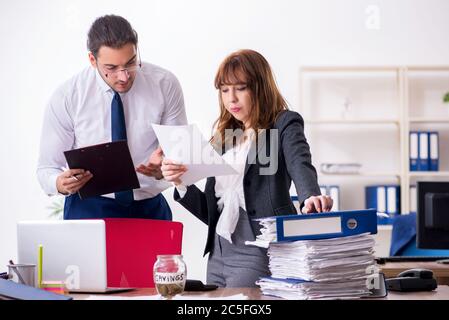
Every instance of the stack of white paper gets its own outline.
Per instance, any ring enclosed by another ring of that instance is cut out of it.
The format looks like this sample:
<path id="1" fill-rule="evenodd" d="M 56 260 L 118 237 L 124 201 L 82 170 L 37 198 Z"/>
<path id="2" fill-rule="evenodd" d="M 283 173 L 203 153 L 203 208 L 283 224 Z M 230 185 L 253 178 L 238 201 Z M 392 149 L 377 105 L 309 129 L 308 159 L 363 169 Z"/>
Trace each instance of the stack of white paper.
<path id="1" fill-rule="evenodd" d="M 270 243 L 275 242 L 277 241 L 276 226 L 276 220 L 273 216 L 268 218 L 261 219 L 257 219 L 255 220 L 260 222 L 258 223 L 262 226 L 260 230 L 260 234 L 256 236 L 256 240 L 254 241 L 246 241 L 247 246 L 248 245 L 253 245 L 265 248 L 269 247 Z"/>
<path id="2" fill-rule="evenodd" d="M 329 281 L 346 279 L 366 275 L 366 268 L 374 264 L 373 247 L 375 242 L 372 236 L 366 234 L 361 235 L 321 240 L 298 241 L 281 243 L 272 243 L 269 248 L 268 253 L 270 260 L 270 267 L 273 277 L 287 278 L 290 277 L 313 281 Z"/>
<path id="3" fill-rule="evenodd" d="M 374 238 L 368 233 L 350 236 L 316 240 L 308 240 L 285 242 L 276 242 L 276 226 L 274 217 L 258 220 L 262 226 L 261 233 L 255 241 L 246 243 L 263 247 L 268 247 L 269 265 L 272 277 L 268 278 L 261 278 L 256 284 L 261 287 L 263 294 L 276 296 L 288 299 L 319 299 L 342 298 L 357 298 L 371 294 L 367 285 L 367 277 L 371 274 L 374 263 L 373 249 L 375 242 Z"/>
<path id="4" fill-rule="evenodd" d="M 365 279 L 359 279 L 321 283 L 309 282 L 298 279 L 287 279 L 265 278 L 261 278 L 257 283 L 261 288 L 264 295 L 269 295 L 291 300 L 298 299 L 356 299 L 369 294 L 366 288 Z"/>

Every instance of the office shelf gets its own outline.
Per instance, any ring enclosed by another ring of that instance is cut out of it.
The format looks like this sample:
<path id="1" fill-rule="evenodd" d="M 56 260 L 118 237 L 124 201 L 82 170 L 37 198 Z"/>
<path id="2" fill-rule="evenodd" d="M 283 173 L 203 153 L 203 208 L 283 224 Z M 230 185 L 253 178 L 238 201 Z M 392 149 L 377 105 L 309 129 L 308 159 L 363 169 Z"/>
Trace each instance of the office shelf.
<path id="1" fill-rule="evenodd" d="M 403 190 L 402 199 L 405 203 L 405 210 L 409 211 L 410 207 L 410 194 L 409 189 L 404 186 L 409 186 L 421 180 L 436 180 L 447 179 L 449 176 L 449 164 L 448 159 L 444 151 L 447 146 L 449 139 L 448 133 L 449 125 L 449 104 L 445 104 L 443 101 L 444 94 L 449 91 L 449 66 L 410 66 L 404 69 L 404 82 L 405 132 L 404 140 L 406 141 L 405 152 L 403 156 L 403 160 L 406 174 L 403 178 L 403 185 L 405 190 Z M 409 132 L 418 130 L 427 131 L 439 131 L 439 159 L 440 171 L 409 171 Z"/>
<path id="2" fill-rule="evenodd" d="M 352 177 L 356 178 L 371 177 L 399 177 L 402 175 L 398 172 L 361 172 L 359 173 L 319 173 L 320 176 L 342 176 L 350 178 Z"/>
<path id="3" fill-rule="evenodd" d="M 307 124 L 317 125 L 326 124 L 337 124 L 364 125 L 369 124 L 376 125 L 387 125 L 394 124 L 392 125 L 397 125 L 401 122 L 399 120 L 379 119 L 356 119 L 352 120 L 330 119 L 323 119 L 321 120 L 305 120 L 306 125 Z"/>
<path id="4" fill-rule="evenodd" d="M 444 104 L 442 98 L 449 89 L 449 66 L 307 66 L 300 69 L 300 100 L 299 110 L 305 121 L 306 136 L 311 146 L 312 160 L 318 171 L 322 163 L 360 163 L 362 167 L 360 173 L 336 174 L 319 173 L 319 179 L 331 179 L 333 183 L 341 184 L 348 183 L 349 195 L 344 197 L 345 189 L 340 189 L 342 199 L 340 203 L 344 209 L 364 206 L 364 193 L 360 190 L 369 184 L 399 183 L 401 187 L 401 210 L 404 214 L 410 211 L 410 185 L 421 179 L 426 180 L 449 178 L 449 158 L 443 150 L 449 142 L 449 110 L 449 104 Z M 409 172 L 409 134 L 410 130 L 440 131 L 440 172 Z"/>
<path id="5" fill-rule="evenodd" d="M 414 172 L 409 172 L 409 176 L 412 177 L 449 177 L 449 171 L 418 171 Z"/>
<path id="6" fill-rule="evenodd" d="M 449 123 L 449 117 L 444 117 L 436 118 L 426 117 L 428 118 L 423 117 L 419 118 L 420 117 L 412 117 L 409 119 L 410 123 Z M 449 109 L 449 104 L 448 106 L 448 111 Z"/>

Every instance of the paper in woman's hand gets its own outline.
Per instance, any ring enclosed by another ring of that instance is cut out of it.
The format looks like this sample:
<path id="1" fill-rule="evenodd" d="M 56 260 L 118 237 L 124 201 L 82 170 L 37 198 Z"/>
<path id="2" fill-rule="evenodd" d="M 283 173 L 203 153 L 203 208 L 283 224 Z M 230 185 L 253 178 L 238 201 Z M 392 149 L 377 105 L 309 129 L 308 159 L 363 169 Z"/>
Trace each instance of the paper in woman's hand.
<path id="1" fill-rule="evenodd" d="M 196 125 L 171 126 L 152 124 L 154 130 L 166 158 L 171 160 L 178 164 L 184 164 L 187 168 L 187 172 L 181 178 L 182 183 L 187 186 L 207 177 L 237 174 L 237 171 L 222 158 L 205 139 Z"/>

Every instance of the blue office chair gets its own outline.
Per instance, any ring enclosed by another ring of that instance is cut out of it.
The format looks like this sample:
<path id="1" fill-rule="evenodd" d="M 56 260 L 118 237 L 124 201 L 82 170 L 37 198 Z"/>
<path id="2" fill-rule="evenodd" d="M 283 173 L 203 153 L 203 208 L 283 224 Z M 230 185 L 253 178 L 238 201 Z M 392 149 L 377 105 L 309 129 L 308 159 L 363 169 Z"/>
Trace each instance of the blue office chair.
<path id="1" fill-rule="evenodd" d="M 392 236 L 390 250 L 390 256 L 449 256 L 449 250 L 429 249 L 421 249 L 416 247 L 416 213 L 411 213 L 408 215 L 400 215 L 396 216 L 393 222 Z"/>

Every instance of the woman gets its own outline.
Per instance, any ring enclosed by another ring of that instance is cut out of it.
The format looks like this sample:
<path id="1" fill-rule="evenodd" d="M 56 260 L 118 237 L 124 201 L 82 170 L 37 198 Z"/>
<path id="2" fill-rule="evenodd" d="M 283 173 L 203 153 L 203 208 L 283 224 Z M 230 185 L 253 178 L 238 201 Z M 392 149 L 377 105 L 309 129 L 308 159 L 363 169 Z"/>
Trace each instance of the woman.
<path id="1" fill-rule="evenodd" d="M 330 211 L 332 204 L 332 199 L 326 196 L 321 196 L 315 168 L 311 165 L 311 156 L 308 144 L 304 135 L 303 120 L 299 114 L 288 110 L 287 104 L 279 92 L 269 65 L 263 56 L 253 50 L 241 50 L 230 55 L 221 64 L 215 78 L 215 86 L 219 91 L 220 116 L 215 124 L 215 131 L 211 141 L 212 145 L 222 152 L 225 159 L 239 172 L 235 175 L 208 178 L 204 192 L 200 191 L 195 185 L 183 186 L 181 182 L 187 167 L 173 163 L 168 159 L 164 159 L 161 169 L 165 179 L 174 183 L 175 187 L 174 199 L 208 225 L 208 236 L 204 254 L 210 253 L 208 263 L 207 282 L 223 287 L 253 287 L 260 277 L 269 275 L 267 251 L 265 249 L 245 245 L 245 241 L 252 241 L 259 232 L 260 226 L 254 219 L 277 215 L 297 214 L 289 193 L 291 181 L 295 183 L 296 189 L 303 213 Z"/>

